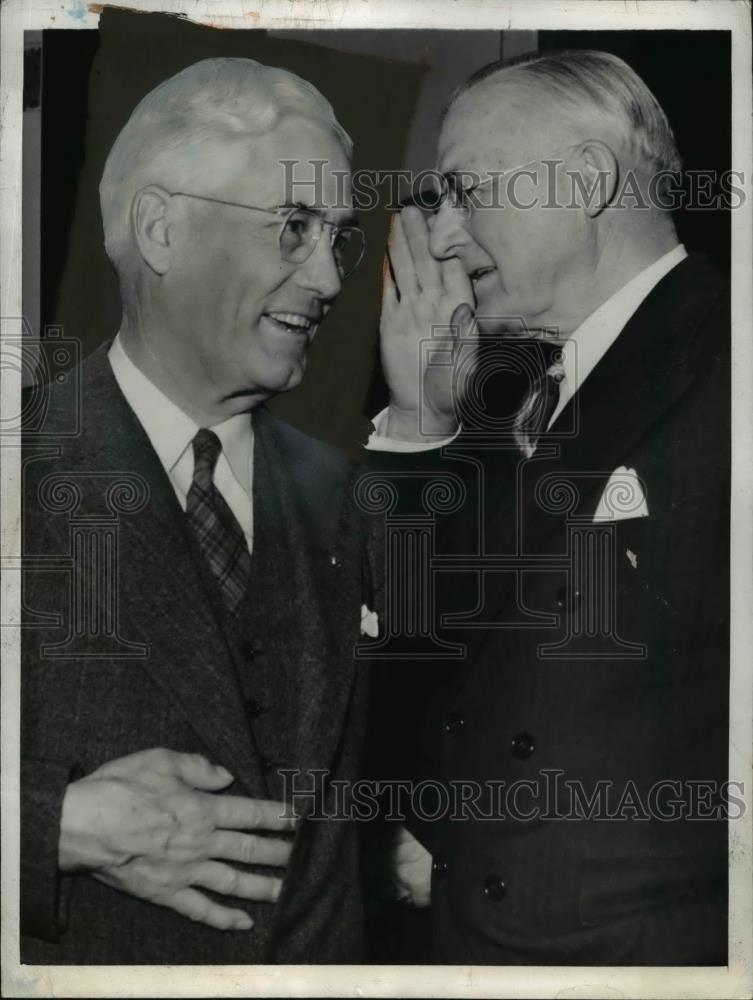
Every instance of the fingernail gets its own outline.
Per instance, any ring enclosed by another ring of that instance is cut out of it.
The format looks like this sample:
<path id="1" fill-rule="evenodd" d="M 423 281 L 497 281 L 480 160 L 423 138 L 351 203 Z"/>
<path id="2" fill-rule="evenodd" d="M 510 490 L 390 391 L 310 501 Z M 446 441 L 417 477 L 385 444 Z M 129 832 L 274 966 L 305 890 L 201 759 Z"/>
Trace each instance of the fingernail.
<path id="1" fill-rule="evenodd" d="M 217 765 L 217 770 L 220 776 L 228 779 L 232 778 L 232 774 L 225 768 L 221 766 Z"/>
<path id="2" fill-rule="evenodd" d="M 248 915 L 243 917 L 239 918 L 236 925 L 238 930 L 250 930 L 254 925 L 254 923 Z"/>

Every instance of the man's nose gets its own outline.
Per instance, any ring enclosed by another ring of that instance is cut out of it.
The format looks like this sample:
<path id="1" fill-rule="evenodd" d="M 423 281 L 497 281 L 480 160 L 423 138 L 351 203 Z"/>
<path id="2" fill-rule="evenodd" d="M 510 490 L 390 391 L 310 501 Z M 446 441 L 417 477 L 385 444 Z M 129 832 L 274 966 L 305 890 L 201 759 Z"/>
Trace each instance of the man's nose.
<path id="1" fill-rule="evenodd" d="M 428 247 L 431 254 L 437 259 L 444 259 L 458 255 L 458 251 L 469 242 L 469 237 L 463 223 L 464 221 L 457 209 L 444 202 L 431 218 L 429 224 L 430 231 Z"/>
<path id="2" fill-rule="evenodd" d="M 340 291 L 342 286 L 342 280 L 336 264 L 333 251 L 326 233 L 322 233 L 308 258 L 299 268 L 297 274 L 299 282 L 308 290 L 324 300 L 334 299 Z"/>

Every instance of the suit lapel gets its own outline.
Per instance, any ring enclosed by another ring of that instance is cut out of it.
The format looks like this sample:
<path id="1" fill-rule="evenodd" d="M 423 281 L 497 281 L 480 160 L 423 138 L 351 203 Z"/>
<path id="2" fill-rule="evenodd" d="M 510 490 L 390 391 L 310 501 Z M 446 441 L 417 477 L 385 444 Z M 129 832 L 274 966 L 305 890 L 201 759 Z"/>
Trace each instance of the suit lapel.
<path id="1" fill-rule="evenodd" d="M 88 463 L 103 471 L 136 473 L 148 487 L 148 503 L 135 515 L 122 517 L 119 526 L 121 616 L 150 648 L 141 664 L 164 694 L 178 706 L 207 749 L 207 757 L 229 769 L 251 794 L 261 794 L 265 785 L 252 746 L 231 656 L 194 558 L 184 514 L 166 474 L 144 430 L 120 392 L 108 362 L 105 344 L 84 365 L 83 398 L 86 418 L 84 447 L 92 450 Z"/>
<path id="2" fill-rule="evenodd" d="M 688 258 L 676 267 L 650 293 L 560 417 L 551 432 L 543 435 L 532 459 L 519 461 L 516 487 L 509 490 L 488 524 L 488 538 L 510 538 L 510 526 L 517 514 L 517 536 L 526 554 L 564 551 L 564 513 L 547 500 L 559 486 L 571 485 L 575 502 L 567 513 L 590 518 L 613 470 L 627 461 L 638 445 L 692 385 L 714 344 L 703 343 L 699 335 L 705 317 L 724 287 L 718 275 L 703 258 Z M 637 468 L 637 476 L 652 483 L 647 500 L 649 509 L 662 482 L 661 469 Z M 493 633 L 484 629 L 474 635 L 470 646 L 476 648 Z M 509 600 L 509 590 L 500 590 L 501 597 L 492 610 L 497 618 L 503 600 Z M 569 423 L 576 431 L 569 437 L 560 436 Z"/>
<path id="3" fill-rule="evenodd" d="M 343 573 L 350 570 L 344 563 L 360 556 L 360 548 L 339 530 L 338 513 L 347 515 L 347 463 L 333 450 L 306 437 L 263 410 L 254 415 L 255 443 L 254 501 L 255 512 L 254 585 L 265 589 L 273 628 L 289 630 L 296 655 L 273 667 L 287 673 L 286 687 L 291 696 L 288 708 L 291 759 L 301 768 L 327 768 L 340 738 L 354 674 L 353 647 L 356 640 L 361 594 L 352 594 L 352 609 L 339 588 Z"/>

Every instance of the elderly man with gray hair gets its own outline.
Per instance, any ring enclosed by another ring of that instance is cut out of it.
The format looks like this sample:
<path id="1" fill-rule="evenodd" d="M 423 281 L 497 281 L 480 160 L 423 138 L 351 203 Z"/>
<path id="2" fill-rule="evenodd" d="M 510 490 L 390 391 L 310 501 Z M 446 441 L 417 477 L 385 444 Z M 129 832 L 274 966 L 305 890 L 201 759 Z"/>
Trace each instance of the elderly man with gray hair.
<path id="1" fill-rule="evenodd" d="M 724 965 L 727 959 L 727 816 L 740 811 L 727 784 L 729 660 L 730 289 L 708 260 L 680 245 L 667 204 L 669 179 L 680 163 L 669 122 L 652 92 L 624 61 L 607 53 L 584 50 L 537 54 L 483 68 L 453 97 L 443 119 L 437 151 L 444 191 L 428 224 L 416 207 L 405 208 L 392 233 L 382 319 L 382 355 L 392 394 L 390 405 L 376 420 L 370 448 L 392 452 L 384 466 L 462 479 L 465 502 L 438 522 L 435 554 L 446 557 L 436 587 L 438 637 L 465 643 L 466 657 L 429 701 L 423 674 L 419 694 L 425 721 L 418 775 L 446 787 L 437 818 L 414 814 L 399 846 L 405 898 L 431 902 L 436 960 L 447 964 Z M 485 387 L 516 369 L 527 386 L 521 397 L 481 407 Z"/>
<path id="2" fill-rule="evenodd" d="M 350 823 L 309 818 L 320 809 L 333 814 L 331 780 L 352 780 L 358 762 L 364 681 L 351 660 L 361 618 L 362 534 L 360 519 L 349 500 L 348 463 L 338 452 L 272 417 L 261 404 L 300 383 L 310 342 L 364 249 L 346 185 L 352 144 L 321 93 L 294 74 L 244 58 L 199 61 L 158 86 L 139 103 L 110 151 L 100 188 L 106 247 L 118 274 L 123 306 L 120 330 L 83 362 L 77 378 L 50 389 L 44 426 L 25 467 L 25 607 L 31 610 L 23 632 L 21 961 L 43 964 L 354 962 L 360 957 L 361 914 L 355 833 Z M 308 184 L 303 202 L 290 203 L 282 160 L 322 161 L 321 191 Z M 291 809 L 286 772 L 311 791 Z M 69 572 L 39 573 L 30 563 L 68 559 Z M 72 414 L 78 421 L 78 435 L 64 437 Z M 87 542 L 71 539 L 88 525 Z"/>

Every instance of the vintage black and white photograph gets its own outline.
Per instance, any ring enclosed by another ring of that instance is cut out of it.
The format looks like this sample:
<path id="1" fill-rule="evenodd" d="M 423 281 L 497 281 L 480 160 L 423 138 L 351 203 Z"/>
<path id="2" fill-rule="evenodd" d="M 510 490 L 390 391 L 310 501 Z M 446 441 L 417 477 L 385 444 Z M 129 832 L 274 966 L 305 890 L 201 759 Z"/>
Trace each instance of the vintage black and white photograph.
<path id="1" fill-rule="evenodd" d="M 105 4 L 9 0 L 2 9 L 2 315 L 3 993 L 8 996 L 385 996 L 752 997 L 751 807 L 753 500 L 751 17 L 746 2 L 261 3 L 138 0 Z"/>

